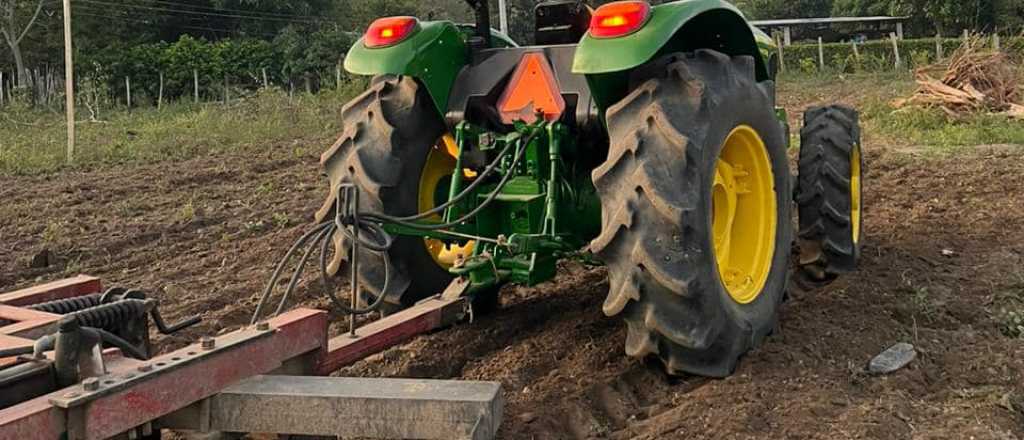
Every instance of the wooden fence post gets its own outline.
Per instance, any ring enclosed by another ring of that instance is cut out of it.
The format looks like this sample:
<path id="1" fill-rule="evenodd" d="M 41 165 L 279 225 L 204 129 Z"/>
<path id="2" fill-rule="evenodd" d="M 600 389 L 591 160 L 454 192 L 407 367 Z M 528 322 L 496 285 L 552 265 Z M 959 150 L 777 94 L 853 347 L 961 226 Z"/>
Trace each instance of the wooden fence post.
<path id="1" fill-rule="evenodd" d="M 226 72 L 224 75 L 224 104 L 227 104 L 229 101 L 229 84 L 228 75 Z"/>
<path id="2" fill-rule="evenodd" d="M 193 72 L 194 80 L 194 103 L 198 104 L 199 102 L 199 89 L 198 70 L 194 68 Z"/>
<path id="3" fill-rule="evenodd" d="M 963 33 L 963 37 L 962 37 L 964 41 L 968 40 L 970 37 L 970 32 L 968 29 L 964 29 Z"/>
<path id="4" fill-rule="evenodd" d="M 4 106 L 5 96 L 4 75 L 2 71 L 0 71 L 0 106 Z"/>
<path id="5" fill-rule="evenodd" d="M 996 52 L 1001 50 L 1001 46 L 1000 37 L 997 30 L 997 32 L 993 34 L 993 48 Z"/>
<path id="6" fill-rule="evenodd" d="M 784 51 L 782 42 L 782 38 L 776 33 L 776 44 L 778 52 L 779 69 L 780 73 L 785 71 L 785 64 Z"/>
<path id="7" fill-rule="evenodd" d="M 269 88 L 268 78 L 266 68 L 261 68 L 262 73 L 263 87 L 264 89 Z"/>
<path id="8" fill-rule="evenodd" d="M 860 58 L 859 49 L 856 41 L 852 41 L 852 48 L 855 59 L 859 62 Z"/>
<path id="9" fill-rule="evenodd" d="M 341 66 L 339 62 L 337 65 L 336 63 L 336 90 L 340 90 L 341 84 Z"/>
<path id="10" fill-rule="evenodd" d="M 823 41 L 822 37 L 818 37 L 818 44 L 819 66 L 819 70 L 823 72 L 825 69 L 825 62 L 823 45 Z"/>
<path id="11" fill-rule="evenodd" d="M 937 33 L 935 39 L 936 37 L 936 60 L 937 62 L 942 60 L 944 56 L 943 49 L 943 43 L 941 33 Z"/>
<path id="12" fill-rule="evenodd" d="M 898 70 L 902 66 L 902 62 L 899 50 L 898 39 L 896 33 L 890 33 L 890 37 L 891 39 L 894 52 L 895 60 L 895 69 Z"/>
<path id="13" fill-rule="evenodd" d="M 126 76 L 125 78 L 126 92 L 126 103 L 129 110 L 132 106 L 131 88 L 130 77 Z"/>
<path id="14" fill-rule="evenodd" d="M 162 107 L 162 103 L 164 90 L 164 74 L 161 70 L 159 73 L 158 102 L 157 103 L 157 108 L 159 111 Z"/>

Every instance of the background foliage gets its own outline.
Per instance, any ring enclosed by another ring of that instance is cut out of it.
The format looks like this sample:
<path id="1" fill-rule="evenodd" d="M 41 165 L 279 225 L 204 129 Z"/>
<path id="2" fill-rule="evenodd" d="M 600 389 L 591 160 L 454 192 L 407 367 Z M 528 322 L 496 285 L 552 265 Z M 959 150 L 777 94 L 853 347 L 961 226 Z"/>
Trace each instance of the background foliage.
<path id="1" fill-rule="evenodd" d="M 316 91 L 322 83 L 333 83 L 334 69 L 350 45 L 376 16 L 411 15 L 427 20 L 450 19 L 459 22 L 472 22 L 472 12 L 462 0 L 73 0 L 75 53 L 80 75 L 105 84 L 112 91 L 123 89 L 124 76 L 131 76 L 141 95 L 155 95 L 160 71 L 165 75 L 165 95 L 172 97 L 188 94 L 193 69 L 198 70 L 204 93 L 217 93 L 212 84 L 222 84 L 226 75 L 230 84 L 243 87 L 259 84 L 264 68 L 271 83 Z M 958 35 L 962 30 L 985 31 L 999 30 L 1003 35 L 1014 35 L 1024 27 L 1024 0 L 735 0 L 736 5 L 752 18 L 789 18 L 837 15 L 910 15 L 907 36 Z M 28 69 L 56 72 L 63 70 L 63 43 L 60 2 L 49 0 L 0 0 L 1 7 L 14 11 L 15 23 L 23 26 L 37 6 L 42 6 L 42 13 L 27 32 L 20 48 Z M 509 0 L 510 34 L 518 41 L 528 44 L 532 41 L 533 9 L 539 0 Z M 0 43 L 0 69 L 9 81 L 14 66 L 11 48 Z M 787 62 L 800 62 L 802 55 L 787 58 Z M 878 57 L 885 57 L 885 49 L 879 46 Z M 908 43 L 908 53 L 915 51 L 914 43 Z M 609 0 L 593 0 L 595 6 Z M 864 47 L 874 54 L 874 45 Z"/>

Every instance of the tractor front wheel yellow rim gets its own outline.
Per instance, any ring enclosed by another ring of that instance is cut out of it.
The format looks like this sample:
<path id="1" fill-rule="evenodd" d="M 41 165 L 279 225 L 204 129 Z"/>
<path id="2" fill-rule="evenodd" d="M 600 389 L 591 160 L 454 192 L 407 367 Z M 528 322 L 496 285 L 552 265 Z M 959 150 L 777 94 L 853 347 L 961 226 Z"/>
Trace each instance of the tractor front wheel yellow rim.
<path id="1" fill-rule="evenodd" d="M 456 166 L 456 157 L 458 153 L 458 148 L 454 139 L 450 134 L 446 134 L 435 143 L 428 154 L 421 176 L 418 195 L 418 206 L 419 212 L 425 212 L 447 201 L 451 178 Z M 462 244 L 454 243 L 450 244 L 436 239 L 426 238 L 424 240 L 427 251 L 436 263 L 445 268 L 450 268 L 459 260 L 472 254 L 475 242 L 469 241 Z M 476 174 L 468 170 L 463 173 L 465 177 L 472 177 Z M 439 215 L 435 215 L 430 220 L 439 221 L 443 218 Z"/>
<path id="2" fill-rule="evenodd" d="M 861 199 L 862 195 L 861 182 L 861 157 L 858 145 L 854 145 L 851 154 L 851 179 L 850 183 L 851 199 L 851 220 L 853 244 L 858 244 L 861 230 Z"/>
<path id="3" fill-rule="evenodd" d="M 759 135 L 752 127 L 741 125 L 733 130 L 726 139 L 716 165 L 712 189 L 712 228 L 714 248 L 719 274 L 725 289 L 733 300 L 740 304 L 749 304 L 756 300 L 766 284 L 771 268 L 776 245 L 777 213 L 777 198 L 771 162 L 765 144 Z"/>

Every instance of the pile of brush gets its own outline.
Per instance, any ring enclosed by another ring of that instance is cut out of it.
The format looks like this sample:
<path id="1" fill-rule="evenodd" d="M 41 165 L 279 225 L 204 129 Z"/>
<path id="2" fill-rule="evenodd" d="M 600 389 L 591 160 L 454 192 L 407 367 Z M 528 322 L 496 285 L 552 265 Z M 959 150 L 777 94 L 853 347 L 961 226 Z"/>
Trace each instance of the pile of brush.
<path id="1" fill-rule="evenodd" d="M 952 55 L 948 64 L 939 64 L 919 69 L 916 73 L 918 89 L 912 97 L 896 101 L 894 105 L 898 108 L 909 106 L 940 108 L 953 118 L 958 118 L 965 114 L 977 112 L 1001 113 L 1011 117 L 1024 119 L 1024 92 L 1021 79 L 1021 66 L 1004 52 L 990 48 L 990 40 L 979 36 L 970 36 Z"/>

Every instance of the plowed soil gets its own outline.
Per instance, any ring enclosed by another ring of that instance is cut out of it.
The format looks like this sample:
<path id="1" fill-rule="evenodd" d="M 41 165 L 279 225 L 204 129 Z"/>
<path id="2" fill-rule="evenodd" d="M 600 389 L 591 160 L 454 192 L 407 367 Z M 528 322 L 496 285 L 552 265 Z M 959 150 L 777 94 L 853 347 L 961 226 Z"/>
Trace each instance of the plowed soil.
<path id="1" fill-rule="evenodd" d="M 507 404 L 501 439 L 584 438 L 815 438 L 1024 439 L 1024 341 L 1007 337 L 1005 311 L 1024 308 L 1024 146 L 971 147 L 953 155 L 939 156 L 890 147 L 869 137 L 866 146 L 865 226 L 868 237 L 861 270 L 820 291 L 793 290 L 782 311 L 781 328 L 764 346 L 745 357 L 735 376 L 722 380 L 665 377 L 657 364 L 623 356 L 624 327 L 618 320 L 604 317 L 599 309 L 607 288 L 604 269 L 565 262 L 557 280 L 534 288 L 506 287 L 500 312 L 421 338 L 344 369 L 340 374 L 490 380 L 503 382 Z M 160 298 L 164 314 L 172 321 L 198 313 L 203 323 L 176 336 L 156 338 L 164 349 L 182 346 L 201 335 L 234 329 L 248 322 L 256 297 L 283 251 L 306 230 L 323 197 L 316 154 L 295 155 L 290 145 L 268 145 L 263 152 L 230 153 L 181 162 L 99 169 L 35 177 L 0 176 L 0 292 L 80 273 L 98 275 L 109 285 L 139 287 Z M 915 344 L 920 356 L 907 368 L 888 376 L 871 376 L 863 370 L 872 357 L 898 341 Z M 305 284 L 292 304 L 326 307 Z M 30 269 L 31 259 L 45 249 L 55 255 L 49 267 Z M 815 98 L 786 103 L 794 114 Z"/>

